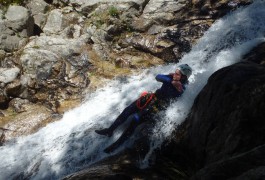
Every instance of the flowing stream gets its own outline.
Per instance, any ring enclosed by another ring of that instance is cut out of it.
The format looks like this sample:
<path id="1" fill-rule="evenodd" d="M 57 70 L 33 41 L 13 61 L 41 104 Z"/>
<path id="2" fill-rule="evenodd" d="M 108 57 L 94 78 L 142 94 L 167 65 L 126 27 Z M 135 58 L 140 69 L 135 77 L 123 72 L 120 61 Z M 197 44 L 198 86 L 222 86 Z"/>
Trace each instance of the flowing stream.
<path id="1" fill-rule="evenodd" d="M 127 105 L 138 97 L 143 90 L 152 91 L 161 86 L 161 83 L 155 81 L 155 74 L 167 74 L 174 71 L 178 64 L 172 64 L 164 66 L 160 66 L 146 70 L 140 74 L 129 77 L 119 78 L 110 82 L 103 88 L 88 96 L 86 101 L 80 106 L 64 114 L 63 118 L 59 121 L 52 123 L 41 129 L 36 133 L 25 137 L 21 137 L 9 142 L 4 146 L 0 148 L 0 180 L 15 179 L 59 179 L 71 173 L 75 172 L 110 155 L 104 153 L 103 149 L 115 141 L 122 133 L 123 127 L 119 128 L 111 138 L 100 136 L 93 132 L 96 129 L 109 126 L 117 116 Z M 156 124 L 150 135 L 151 148 L 144 159 L 139 159 L 139 163 L 142 167 L 146 167 L 154 149 L 159 148 L 162 142 L 167 138 L 169 138 L 174 128 L 185 119 L 192 105 L 195 98 L 206 83 L 210 75 L 217 70 L 221 68 L 238 62 L 251 48 L 264 41 L 265 29 L 265 2 L 262 0 L 256 0 L 254 3 L 246 7 L 240 8 L 214 23 L 210 28 L 192 49 L 190 53 L 184 55 L 180 62 L 189 64 L 193 69 L 193 74 L 190 79 L 190 83 L 182 97 L 177 101 L 172 103 L 169 108 L 156 119 Z M 135 138 L 133 136 L 128 142 L 118 149 L 114 154 L 131 145 Z"/>

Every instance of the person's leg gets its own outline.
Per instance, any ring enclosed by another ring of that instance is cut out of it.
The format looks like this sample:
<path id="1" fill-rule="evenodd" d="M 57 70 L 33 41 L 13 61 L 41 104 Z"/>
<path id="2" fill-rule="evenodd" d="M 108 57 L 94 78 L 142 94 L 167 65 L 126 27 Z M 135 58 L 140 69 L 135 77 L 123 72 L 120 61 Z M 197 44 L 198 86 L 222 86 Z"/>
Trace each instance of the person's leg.
<path id="1" fill-rule="evenodd" d="M 146 122 L 152 120 L 153 116 L 158 112 L 156 106 L 157 101 L 154 99 L 151 103 L 147 105 L 145 109 L 141 110 L 142 111 L 137 110 L 136 109 L 137 113 L 133 114 L 131 112 L 132 116 L 128 118 L 132 121 L 131 122 L 129 126 L 123 133 L 118 140 L 104 150 L 104 152 L 108 153 L 112 152 L 118 148 L 121 145 L 132 135 L 136 128 L 138 126 L 141 124 Z M 136 114 L 138 117 L 137 119 L 135 116 Z M 135 106 L 137 109 L 136 105 Z"/>
<path id="2" fill-rule="evenodd" d="M 123 133 L 119 138 L 119 139 L 104 150 L 105 153 L 110 153 L 114 151 L 115 150 L 127 140 L 133 133 L 138 125 L 139 125 L 143 122 L 138 122 L 133 119 L 135 118 L 132 118 L 132 121 L 129 126 Z"/>
<path id="3" fill-rule="evenodd" d="M 129 116 L 137 112 L 138 110 L 137 105 L 136 107 L 136 102 L 134 102 L 131 104 L 123 110 L 124 111 L 120 114 L 109 128 L 112 131 L 114 131 L 116 128 L 122 124 L 127 120 Z"/>
<path id="4" fill-rule="evenodd" d="M 95 132 L 99 134 L 109 136 L 109 137 L 112 136 L 113 131 L 119 126 L 125 122 L 130 115 L 138 111 L 138 109 L 136 105 L 136 104 L 135 100 L 134 102 L 125 108 L 122 112 L 116 119 L 113 123 L 109 128 L 107 128 L 100 130 L 96 130 Z"/>

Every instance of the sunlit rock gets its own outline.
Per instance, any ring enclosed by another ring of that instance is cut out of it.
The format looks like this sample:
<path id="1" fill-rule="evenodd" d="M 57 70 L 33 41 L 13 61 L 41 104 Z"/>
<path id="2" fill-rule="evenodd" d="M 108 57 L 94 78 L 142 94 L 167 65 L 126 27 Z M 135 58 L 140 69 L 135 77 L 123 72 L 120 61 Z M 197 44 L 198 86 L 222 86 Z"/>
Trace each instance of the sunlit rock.
<path id="1" fill-rule="evenodd" d="M 13 81 L 17 77 L 20 72 L 20 69 L 16 67 L 14 68 L 0 68 L 0 82 L 5 83 L 9 83 Z"/>
<path id="2" fill-rule="evenodd" d="M 52 11 L 51 11 L 48 16 L 47 21 L 43 29 L 44 33 L 47 34 L 54 34 L 58 33 L 63 30 L 66 26 L 63 25 L 63 15 L 61 11 L 61 10 L 56 9 Z"/>
<path id="3" fill-rule="evenodd" d="M 17 32 L 22 32 L 25 28 L 26 30 L 25 34 L 21 33 L 19 34 L 24 37 L 31 36 L 33 33 L 33 20 L 29 12 L 29 10 L 24 7 L 20 6 L 10 6 L 7 11 L 5 15 L 6 19 L 6 23 L 8 27 Z"/>
<path id="4" fill-rule="evenodd" d="M 176 19 L 175 14 L 176 12 L 180 10 L 187 5 L 188 2 L 184 0 L 179 1 L 169 0 L 166 1 L 162 0 L 152 0 L 147 3 L 147 4 L 144 9 L 142 15 L 137 19 L 135 19 L 134 23 L 134 27 L 139 30 L 144 31 L 159 21 L 161 23 L 165 23 L 170 21 L 174 19 Z"/>
<path id="5" fill-rule="evenodd" d="M 20 59 L 20 61 L 24 74 L 21 78 L 22 86 L 25 88 L 19 97 L 26 97 L 34 101 L 39 101 L 45 103 L 56 111 L 57 104 L 58 100 L 68 99 L 71 97 L 82 97 L 82 89 L 87 87 L 90 82 L 86 73 L 89 71 L 90 64 L 88 56 L 83 52 L 87 38 L 83 36 L 76 40 L 74 39 L 69 39 L 41 36 L 32 39 L 30 43 L 26 46 Z M 49 96 L 52 92 L 53 96 Z"/>
<path id="6" fill-rule="evenodd" d="M 29 10 L 24 7 L 20 6 L 9 6 L 9 7 L 4 15 L 5 19 L 1 20 L 0 21 L 0 34 L 1 32 L 0 39 L 0 48 L 6 51 L 10 51 L 17 50 L 20 48 L 22 48 L 24 43 L 22 43 L 23 39 L 33 35 L 34 20 L 33 19 L 29 12 Z"/>
<path id="7" fill-rule="evenodd" d="M 76 7 L 77 10 L 85 14 L 88 14 L 92 12 L 98 5 L 106 3 L 112 4 L 116 6 L 131 6 L 131 4 L 136 4 L 141 7 L 145 4 L 145 0 L 92 0 L 88 1 L 84 0 L 71 0 L 69 1 L 72 6 Z"/>
<path id="8" fill-rule="evenodd" d="M 47 19 L 47 14 L 49 9 L 51 8 L 48 3 L 47 3 L 43 0 L 33 0 L 29 2 L 27 6 L 31 12 L 32 15 L 34 19 L 34 23 L 40 28 L 42 29 L 45 24 L 45 23 Z"/>
<path id="9" fill-rule="evenodd" d="M 52 111 L 43 106 L 37 105 L 32 104 L 27 101 L 19 100 L 20 99 L 14 99 L 11 103 L 14 105 L 10 105 L 14 107 L 16 111 L 12 111 L 12 109 L 8 109 L 4 114 L 7 116 L 2 118 L 3 121 L 7 121 L 5 120 L 11 117 L 6 115 L 12 113 L 12 121 L 11 121 L 5 125 L 5 128 L 7 128 L 15 131 L 12 131 L 6 132 L 6 139 L 7 141 L 12 139 L 12 138 L 26 135 L 30 134 L 34 132 L 40 128 L 45 126 L 48 123 L 53 121 L 52 115 Z"/>
<path id="10" fill-rule="evenodd" d="M 73 38 L 78 37 L 74 34 L 77 34 L 79 30 L 79 33 L 78 38 L 81 34 L 80 33 L 81 28 L 80 25 L 82 25 L 83 19 L 81 15 L 71 9 L 63 8 L 65 9 L 55 9 L 50 12 L 46 23 L 43 29 L 43 32 L 47 35 L 51 35 L 55 36 L 56 35 L 60 35 L 61 37 L 66 36 L 68 38 Z M 72 33 L 65 35 L 63 31 L 69 32 L 69 28 L 73 31 Z"/>

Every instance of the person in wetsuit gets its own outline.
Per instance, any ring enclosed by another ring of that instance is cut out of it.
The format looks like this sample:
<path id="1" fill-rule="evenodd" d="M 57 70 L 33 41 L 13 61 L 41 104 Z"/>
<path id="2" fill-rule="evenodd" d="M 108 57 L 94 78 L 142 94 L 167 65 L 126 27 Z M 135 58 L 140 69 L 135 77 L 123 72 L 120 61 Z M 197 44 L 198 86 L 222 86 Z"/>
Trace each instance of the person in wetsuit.
<path id="1" fill-rule="evenodd" d="M 156 80 L 163 83 L 161 87 L 154 92 L 156 93 L 145 93 L 138 99 L 125 108 L 122 112 L 116 119 L 110 127 L 94 131 L 98 134 L 107 136 L 111 137 L 115 129 L 122 124 L 127 120 L 131 120 L 129 127 L 126 129 L 118 140 L 104 150 L 105 153 L 109 153 L 114 151 L 116 149 L 122 144 L 123 144 L 128 137 L 130 137 L 136 128 L 138 126 L 147 120 L 147 116 L 155 113 L 165 108 L 165 107 L 169 102 L 171 100 L 181 96 L 185 90 L 185 86 L 188 82 L 188 78 L 191 76 L 192 70 L 190 66 L 186 64 L 182 64 L 177 67 L 175 73 L 171 73 L 167 75 L 158 74 L 156 77 Z"/>

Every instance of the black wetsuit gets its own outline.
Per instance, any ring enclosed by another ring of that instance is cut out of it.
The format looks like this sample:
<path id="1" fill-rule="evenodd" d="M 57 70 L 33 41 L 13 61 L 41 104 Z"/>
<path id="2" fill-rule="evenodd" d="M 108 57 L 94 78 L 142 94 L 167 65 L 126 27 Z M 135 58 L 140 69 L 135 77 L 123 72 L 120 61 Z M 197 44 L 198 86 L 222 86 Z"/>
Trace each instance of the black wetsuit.
<path id="1" fill-rule="evenodd" d="M 155 96 L 154 97 L 151 101 L 144 109 L 140 110 L 137 106 L 137 100 L 132 103 L 124 109 L 114 122 L 109 128 L 109 131 L 113 132 L 116 128 L 129 119 L 131 122 L 129 126 L 124 132 L 119 139 L 107 148 L 104 150 L 107 154 L 108 153 L 113 151 L 123 143 L 129 137 L 130 137 L 136 128 L 138 126 L 144 122 L 148 119 L 147 116 L 155 112 L 154 107 L 158 108 L 159 110 L 163 109 L 163 105 L 160 104 L 166 104 L 170 100 L 178 97 L 182 95 L 183 91 L 179 92 L 171 83 L 173 78 L 172 75 L 162 75 L 160 74 L 156 76 L 156 80 L 163 83 L 161 87 L 154 92 Z M 186 87 L 182 84 L 183 88 L 184 91 Z M 148 97 L 151 94 L 147 94 Z M 145 99 L 142 100 L 145 101 Z"/>

